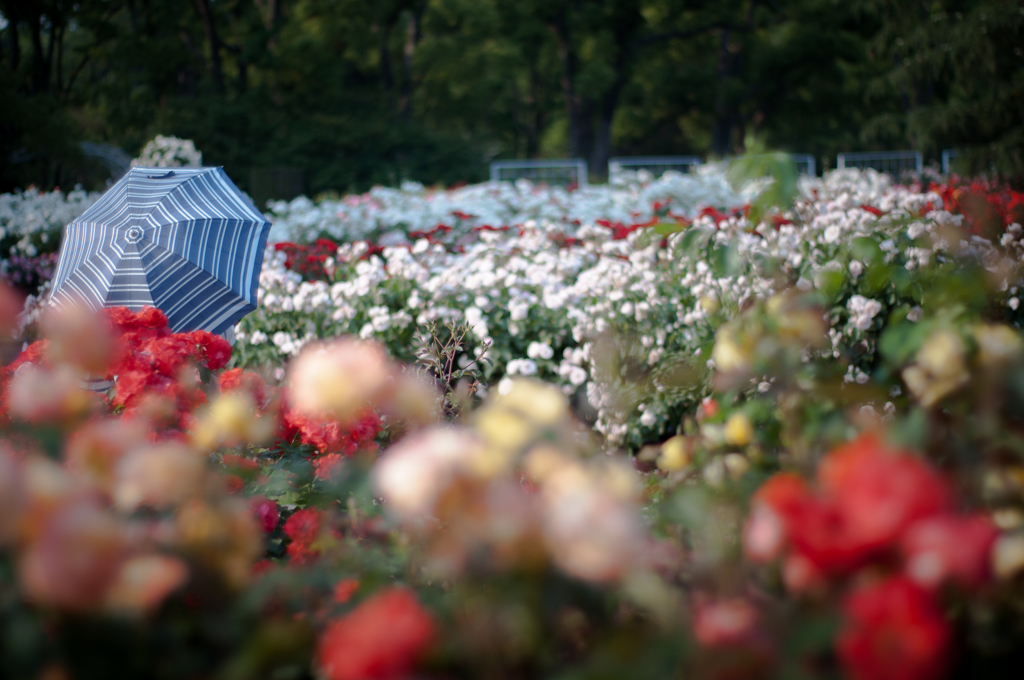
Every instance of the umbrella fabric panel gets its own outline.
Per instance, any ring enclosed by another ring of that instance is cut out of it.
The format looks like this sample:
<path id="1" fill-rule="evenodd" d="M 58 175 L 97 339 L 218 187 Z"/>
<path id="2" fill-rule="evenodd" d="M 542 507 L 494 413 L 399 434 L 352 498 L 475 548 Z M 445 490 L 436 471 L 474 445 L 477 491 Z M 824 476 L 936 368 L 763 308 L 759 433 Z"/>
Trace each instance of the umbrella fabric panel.
<path id="1" fill-rule="evenodd" d="M 265 217 L 237 189 L 221 168 L 206 168 L 206 172 L 193 174 L 191 181 L 178 184 L 173 190 L 168 192 L 152 207 L 147 215 L 148 224 L 155 226 L 167 225 L 185 220 L 196 219 L 226 218 L 247 220 L 258 223 L 266 222 Z"/>
<path id="2" fill-rule="evenodd" d="M 105 300 L 105 306 L 122 306 L 137 310 L 145 306 L 154 306 L 154 299 L 151 293 L 144 263 L 141 257 L 136 243 L 130 243 L 124 250 L 124 254 L 118 263 L 111 279 L 110 287 Z"/>
<path id="3" fill-rule="evenodd" d="M 255 303 L 247 300 L 219 279 L 175 253 L 152 243 L 148 243 L 139 251 L 153 298 L 153 305 L 162 310 L 168 317 L 170 328 L 191 330 L 200 329 L 221 332 L 255 309 Z"/>
<path id="4" fill-rule="evenodd" d="M 126 176 L 109 190 L 94 204 L 79 217 L 79 221 L 103 224 L 112 229 L 140 224 L 165 197 L 171 191 L 203 174 L 212 172 L 215 168 L 175 168 L 172 172 L 166 169 L 146 168 L 133 168 Z"/>
<path id="5" fill-rule="evenodd" d="M 209 219 L 182 222 L 145 231 L 146 241 L 173 253 L 219 279 L 254 305 L 258 286 L 258 271 L 254 277 L 254 272 L 261 264 L 269 229 L 254 229 L 252 223 L 238 220 Z"/>

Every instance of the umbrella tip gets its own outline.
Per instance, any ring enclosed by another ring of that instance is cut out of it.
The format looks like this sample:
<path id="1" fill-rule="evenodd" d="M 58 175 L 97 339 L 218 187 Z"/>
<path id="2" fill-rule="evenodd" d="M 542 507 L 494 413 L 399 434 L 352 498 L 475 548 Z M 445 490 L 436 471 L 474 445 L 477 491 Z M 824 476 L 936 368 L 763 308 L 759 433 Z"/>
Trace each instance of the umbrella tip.
<path id="1" fill-rule="evenodd" d="M 154 179 L 163 179 L 172 177 L 175 175 L 174 171 L 168 171 L 167 173 L 160 175 L 147 175 L 147 178 Z"/>

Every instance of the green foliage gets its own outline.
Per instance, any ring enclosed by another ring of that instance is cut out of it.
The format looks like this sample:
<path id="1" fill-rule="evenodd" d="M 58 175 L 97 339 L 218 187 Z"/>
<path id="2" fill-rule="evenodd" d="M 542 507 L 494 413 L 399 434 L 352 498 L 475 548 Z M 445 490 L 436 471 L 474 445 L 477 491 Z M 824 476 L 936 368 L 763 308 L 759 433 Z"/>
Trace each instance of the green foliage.
<path id="1" fill-rule="evenodd" d="M 762 178 L 769 178 L 768 184 L 754 199 L 750 205 L 749 219 L 754 223 L 759 223 L 770 210 L 782 212 L 791 208 L 798 192 L 797 184 L 798 174 L 795 164 L 788 154 L 779 152 L 768 153 L 762 142 L 753 135 L 748 133 L 745 144 L 748 153 L 732 162 L 729 169 L 729 177 L 734 187 L 738 189 L 755 180 Z"/>
<path id="2" fill-rule="evenodd" d="M 209 163 L 223 165 L 244 189 L 252 169 L 282 166 L 304 168 L 307 193 L 361 190 L 373 184 L 413 179 L 430 184 L 482 179 L 491 158 L 577 155 L 589 159 L 592 174 L 602 176 L 609 155 L 692 153 L 726 156 L 750 152 L 743 133 L 753 129 L 769 147 L 824 157 L 865 146 L 921 148 L 934 159 L 942 149 L 955 147 L 966 154 L 962 167 L 1021 175 L 1019 38 L 1023 19 L 1016 7 L 993 0 L 974 0 L 959 10 L 946 1 L 915 6 L 881 0 L 842 4 L 821 0 L 703 2 L 602 0 L 584 3 L 494 0 L 305 0 L 247 1 L 26 3 L 8 0 L 0 4 L 6 26 L 0 30 L 0 191 L 33 184 L 46 188 L 78 182 L 101 189 L 108 174 L 96 162 L 77 155 L 76 141 L 110 142 L 132 154 L 157 133 L 194 139 Z"/>
<path id="3" fill-rule="evenodd" d="M 1021 108 L 1024 103 L 1024 54 L 1020 46 L 1024 37 L 1024 11 L 1019 4 L 1000 0 L 940 1 L 911 3 L 889 0 L 875 0 L 865 3 L 881 20 L 872 49 L 892 66 L 882 72 L 872 91 L 900 98 L 902 112 L 889 115 L 877 112 L 871 129 L 891 128 L 916 147 L 936 153 L 942 149 L 955 148 L 962 156 L 953 168 L 970 173 L 996 171 L 1019 184 L 1024 178 L 1024 131 L 1021 126 Z"/>

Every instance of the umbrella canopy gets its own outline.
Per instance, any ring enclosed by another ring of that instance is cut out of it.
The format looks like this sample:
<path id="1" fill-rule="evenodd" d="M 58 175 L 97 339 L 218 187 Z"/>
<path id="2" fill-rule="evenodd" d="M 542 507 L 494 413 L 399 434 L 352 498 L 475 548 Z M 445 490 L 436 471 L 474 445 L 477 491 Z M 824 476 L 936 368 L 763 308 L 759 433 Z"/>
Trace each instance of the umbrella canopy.
<path id="1" fill-rule="evenodd" d="M 55 307 L 84 303 L 94 308 L 124 306 L 136 311 L 149 304 L 166 313 L 170 328 L 177 333 L 201 329 L 222 334 L 255 308 L 258 282 L 270 224 L 220 168 L 146 168 L 134 167 L 92 206 L 66 227 L 50 298 Z"/>

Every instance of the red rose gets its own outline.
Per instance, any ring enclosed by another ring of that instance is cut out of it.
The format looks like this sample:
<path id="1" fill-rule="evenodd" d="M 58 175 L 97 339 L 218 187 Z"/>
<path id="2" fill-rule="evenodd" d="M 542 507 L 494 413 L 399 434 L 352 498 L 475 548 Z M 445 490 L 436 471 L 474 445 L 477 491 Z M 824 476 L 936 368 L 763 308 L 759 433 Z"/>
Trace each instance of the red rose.
<path id="1" fill-rule="evenodd" d="M 739 645 L 749 642 L 756 632 L 756 626 L 759 618 L 757 610 L 745 598 L 732 598 L 732 599 L 701 603 L 697 606 L 694 617 L 694 636 L 704 647 L 725 647 Z"/>
<path id="2" fill-rule="evenodd" d="M 201 330 L 192 332 L 187 334 L 188 340 L 199 347 L 199 359 L 211 370 L 218 370 L 224 367 L 231 358 L 232 350 L 231 346 L 223 337 Z"/>
<path id="3" fill-rule="evenodd" d="M 895 577 L 855 591 L 844 601 L 845 624 L 836 641 L 838 655 L 852 680 L 934 680 L 943 676 L 946 669 L 947 649 L 951 639 L 951 632 L 948 623 L 929 593 L 904 577 Z"/>
<path id="4" fill-rule="evenodd" d="M 314 507 L 296 511 L 284 524 L 283 531 L 291 541 L 287 549 L 289 557 L 294 564 L 303 564 L 317 557 L 321 550 L 314 545 L 321 536 L 322 513 Z"/>
<path id="5" fill-rule="evenodd" d="M 278 526 L 280 515 L 277 503 L 261 495 L 251 497 L 250 502 L 252 510 L 264 532 L 269 533 L 273 531 Z"/>
<path id="6" fill-rule="evenodd" d="M 945 516 L 924 520 L 913 525 L 904 535 L 901 544 L 905 558 L 906 572 L 911 579 L 924 587 L 936 587 L 947 581 L 954 581 L 967 588 L 977 587 L 990 577 L 990 550 L 997 536 L 997 530 L 989 518 L 983 515 L 962 517 Z"/>
<path id="7" fill-rule="evenodd" d="M 910 454 L 887 448 L 875 435 L 864 435 L 832 452 L 822 460 L 818 473 L 821 489 L 835 506 L 844 525 L 845 539 L 855 544 L 858 549 L 871 550 L 883 547 L 893 542 L 914 522 L 947 511 L 951 506 L 951 491 L 945 480 L 926 462 Z"/>
<path id="8" fill-rule="evenodd" d="M 341 604 L 347 603 L 359 588 L 359 580 L 350 578 L 338 581 L 335 585 L 333 592 L 333 598 L 336 603 Z"/>
<path id="9" fill-rule="evenodd" d="M 421 606 L 413 593 L 403 588 L 389 588 L 365 601 L 344 617 L 332 623 L 324 632 L 319 641 L 317 653 L 318 664 L 327 680 L 397 680 L 407 675 L 415 666 L 417 660 L 435 639 L 435 624 L 433 618 Z"/>
<path id="10" fill-rule="evenodd" d="M 786 542 L 790 526 L 806 511 L 813 502 L 811 491 L 804 480 L 794 473 L 777 473 L 767 480 L 751 498 L 751 513 L 744 530 L 744 547 L 747 557 L 752 560 L 762 562 L 770 561 L 778 557 Z"/>

